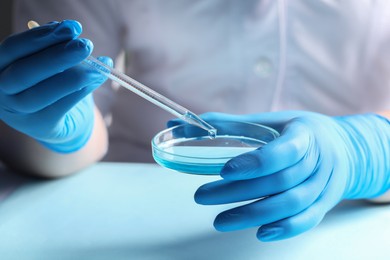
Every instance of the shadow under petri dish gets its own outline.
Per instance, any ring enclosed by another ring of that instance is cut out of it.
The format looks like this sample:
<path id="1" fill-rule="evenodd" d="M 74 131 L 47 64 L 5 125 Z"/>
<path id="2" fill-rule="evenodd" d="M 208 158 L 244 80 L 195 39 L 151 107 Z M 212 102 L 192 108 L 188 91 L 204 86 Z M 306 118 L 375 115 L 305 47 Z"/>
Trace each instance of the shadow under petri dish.
<path id="1" fill-rule="evenodd" d="M 279 136 L 278 132 L 271 128 L 261 125 L 253 123 L 232 121 L 213 121 L 208 122 L 217 129 L 217 134 L 215 138 L 210 138 L 207 131 L 195 126 L 187 124 L 179 125 L 162 131 L 155 136 L 152 140 L 152 146 L 153 156 L 156 162 L 162 166 L 173 170 L 185 173 L 205 175 L 212 175 L 219 174 L 225 163 L 232 158 L 244 153 L 257 149 L 261 147 Z"/>

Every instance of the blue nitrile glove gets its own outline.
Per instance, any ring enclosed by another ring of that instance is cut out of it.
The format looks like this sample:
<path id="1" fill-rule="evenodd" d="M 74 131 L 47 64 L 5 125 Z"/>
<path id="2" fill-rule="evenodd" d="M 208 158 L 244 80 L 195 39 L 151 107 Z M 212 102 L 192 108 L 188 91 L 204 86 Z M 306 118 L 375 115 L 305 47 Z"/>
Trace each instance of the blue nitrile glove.
<path id="1" fill-rule="evenodd" d="M 281 136 L 257 150 L 236 157 L 227 162 L 221 172 L 222 180 L 203 185 L 196 191 L 195 198 L 197 203 L 209 205 L 256 200 L 221 213 L 215 218 L 214 227 L 220 231 L 230 231 L 260 226 L 257 236 L 261 241 L 270 241 L 284 239 L 298 235 L 316 226 L 328 211 L 343 199 L 373 198 L 382 194 L 390 188 L 390 121 L 382 117 L 374 114 L 337 117 L 330 117 L 310 112 L 291 111 L 239 116 L 213 113 L 202 116 L 206 120 L 231 120 L 255 122 L 273 127 L 281 132 Z"/>
<path id="2" fill-rule="evenodd" d="M 94 104 L 91 92 L 103 83 L 107 78 L 85 65 L 79 64 L 92 53 L 93 45 L 89 40 L 78 38 L 82 30 L 81 26 L 78 22 L 69 20 L 61 22 L 53 22 L 9 37 L 0 44 L 0 119 L 13 128 L 37 140 L 47 147 L 58 152 L 72 152 L 81 148 L 88 140 L 91 134 L 94 122 Z M 112 66 L 111 59 L 102 57 L 100 60 Z"/>

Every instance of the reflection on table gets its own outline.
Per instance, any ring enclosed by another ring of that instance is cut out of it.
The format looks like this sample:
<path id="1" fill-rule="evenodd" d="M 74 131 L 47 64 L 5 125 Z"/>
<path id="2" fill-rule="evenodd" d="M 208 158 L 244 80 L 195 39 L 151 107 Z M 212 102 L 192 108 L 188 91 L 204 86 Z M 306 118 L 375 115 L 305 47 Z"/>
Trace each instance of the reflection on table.
<path id="1" fill-rule="evenodd" d="M 18 175 L 4 168 L 0 169 L 0 259 L 163 259 L 358 259 L 390 259 L 390 207 L 373 205 L 360 201 L 344 202 L 331 211 L 317 228 L 293 239 L 271 243 L 261 243 L 256 238 L 256 229 L 227 233 L 216 232 L 212 225 L 214 217 L 221 211 L 235 205 L 211 206 L 203 206 L 195 204 L 193 197 L 195 190 L 204 183 L 218 179 L 214 176 L 196 176 L 171 171 L 154 164 L 137 164 L 99 163 L 71 177 L 49 181 Z"/>

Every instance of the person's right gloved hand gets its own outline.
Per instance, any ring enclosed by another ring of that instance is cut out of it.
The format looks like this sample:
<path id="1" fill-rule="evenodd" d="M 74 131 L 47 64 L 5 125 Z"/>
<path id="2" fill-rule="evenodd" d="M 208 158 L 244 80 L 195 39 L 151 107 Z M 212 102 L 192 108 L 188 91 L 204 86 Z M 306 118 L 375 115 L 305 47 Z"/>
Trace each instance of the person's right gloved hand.
<path id="1" fill-rule="evenodd" d="M 94 123 L 94 103 L 91 93 L 107 79 L 96 71 L 80 63 L 91 54 L 93 47 L 92 42 L 86 39 L 78 38 L 82 31 L 81 25 L 75 21 L 67 20 L 62 22 L 53 22 L 6 38 L 0 45 L 0 119 L 11 127 L 35 139 L 54 151 L 66 153 L 78 150 L 87 142 L 92 132 Z M 101 56 L 100 60 L 112 66 L 112 60 Z"/>

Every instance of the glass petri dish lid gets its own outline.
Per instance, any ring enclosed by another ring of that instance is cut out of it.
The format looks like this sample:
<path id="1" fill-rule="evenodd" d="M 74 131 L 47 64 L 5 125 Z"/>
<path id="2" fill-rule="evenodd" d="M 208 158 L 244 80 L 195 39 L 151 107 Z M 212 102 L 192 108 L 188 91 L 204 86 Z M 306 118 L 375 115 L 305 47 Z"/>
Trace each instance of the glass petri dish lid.
<path id="1" fill-rule="evenodd" d="M 254 123 L 233 121 L 209 121 L 209 123 L 217 129 L 217 136 L 213 139 L 210 138 L 207 131 L 195 126 L 188 124 L 179 125 L 164 130 L 158 133 L 152 140 L 152 151 L 154 160 L 163 167 L 185 173 L 205 175 L 212 175 L 219 174 L 225 163 L 232 158 L 242 154 L 259 148 L 278 137 L 279 133 L 275 130 L 266 126 Z"/>

